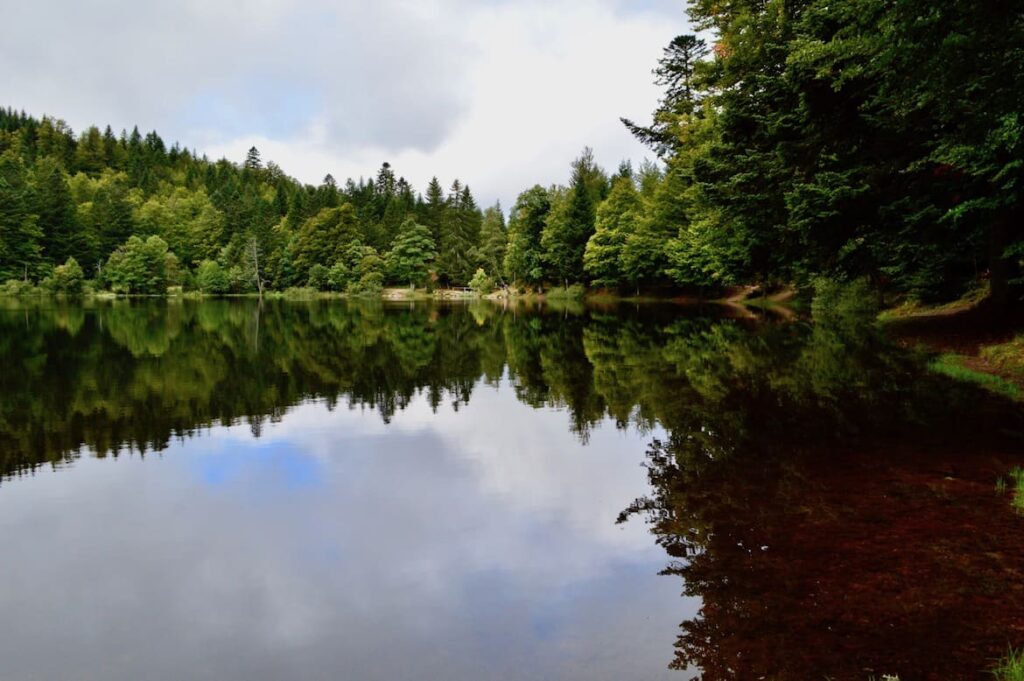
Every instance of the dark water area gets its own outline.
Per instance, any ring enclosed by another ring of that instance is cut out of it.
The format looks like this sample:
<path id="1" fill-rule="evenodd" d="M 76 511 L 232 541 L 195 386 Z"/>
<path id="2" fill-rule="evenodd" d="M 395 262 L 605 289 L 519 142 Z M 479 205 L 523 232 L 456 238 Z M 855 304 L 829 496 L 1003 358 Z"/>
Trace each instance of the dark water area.
<path id="1" fill-rule="evenodd" d="M 812 679 L 985 679 L 996 658 L 1024 644 L 1024 517 L 1014 509 L 1014 488 L 996 485 L 1024 462 L 1024 411 L 1019 404 L 927 371 L 925 357 L 886 339 L 858 301 L 840 292 L 816 305 L 811 320 L 735 319 L 715 308 L 456 305 L 232 300 L 0 303 L 0 679 Z"/>

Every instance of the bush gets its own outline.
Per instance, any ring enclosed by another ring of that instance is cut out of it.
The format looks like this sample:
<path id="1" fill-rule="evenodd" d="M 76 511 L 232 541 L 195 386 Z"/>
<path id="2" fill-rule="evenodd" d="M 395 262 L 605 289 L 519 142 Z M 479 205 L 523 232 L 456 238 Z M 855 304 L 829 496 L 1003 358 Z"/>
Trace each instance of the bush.
<path id="1" fill-rule="evenodd" d="M 329 272 L 328 268 L 321 264 L 315 264 L 310 268 L 308 280 L 308 286 L 319 291 L 324 291 L 328 289 L 329 285 Z"/>
<path id="2" fill-rule="evenodd" d="M 233 265 L 227 272 L 231 292 L 244 293 L 253 291 L 256 287 L 254 279 L 248 270 L 239 265 Z"/>
<path id="3" fill-rule="evenodd" d="M 144 241 L 138 236 L 133 236 L 111 254 L 103 273 L 113 291 L 134 294 L 166 294 L 168 283 L 168 265 L 175 266 L 176 260 L 168 250 L 167 243 L 159 237 L 153 235 Z"/>
<path id="4" fill-rule="evenodd" d="M 0 287 L 0 295 L 12 297 L 20 297 L 39 294 L 41 292 L 37 288 L 30 283 L 19 279 L 10 279 Z"/>
<path id="5" fill-rule="evenodd" d="M 231 289 L 231 282 L 227 272 L 216 261 L 210 260 L 204 260 L 200 264 L 197 270 L 195 278 L 197 288 L 205 294 L 221 294 L 228 293 Z"/>
<path id="6" fill-rule="evenodd" d="M 282 294 L 283 298 L 291 300 L 303 300 L 314 299 L 318 297 L 319 293 L 317 290 L 309 287 L 288 287 Z"/>
<path id="7" fill-rule="evenodd" d="M 351 284 L 348 290 L 351 293 L 359 295 L 379 295 L 383 287 L 384 279 L 383 273 L 379 271 L 373 270 L 363 275 L 358 281 Z"/>
<path id="8" fill-rule="evenodd" d="M 585 287 L 580 284 L 573 284 L 567 288 L 557 287 L 552 288 L 547 291 L 547 297 L 553 299 L 558 299 L 579 300 L 583 298 L 586 292 Z"/>
<path id="9" fill-rule="evenodd" d="M 344 291 L 351 281 L 351 274 L 349 269 L 344 262 L 340 260 L 333 265 L 328 272 L 327 278 L 330 289 L 336 291 Z"/>
<path id="10" fill-rule="evenodd" d="M 494 287 L 494 282 L 486 273 L 484 269 L 478 268 L 469 283 L 469 287 L 475 292 L 480 295 L 485 295 L 490 293 Z"/>
<path id="11" fill-rule="evenodd" d="M 82 269 L 73 257 L 69 257 L 64 264 L 56 267 L 48 281 L 50 290 L 54 293 L 63 294 L 71 296 L 79 296 L 83 294 L 84 290 L 85 277 Z"/>

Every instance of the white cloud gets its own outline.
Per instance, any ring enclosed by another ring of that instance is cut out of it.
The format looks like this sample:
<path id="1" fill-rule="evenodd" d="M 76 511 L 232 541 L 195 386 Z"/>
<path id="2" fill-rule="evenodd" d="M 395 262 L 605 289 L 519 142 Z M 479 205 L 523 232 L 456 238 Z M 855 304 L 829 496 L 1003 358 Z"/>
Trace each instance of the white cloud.
<path id="1" fill-rule="evenodd" d="M 420 189 L 433 174 L 447 184 L 457 176 L 472 186 L 482 204 L 499 198 L 507 205 L 527 186 L 566 181 L 569 162 L 588 144 L 602 163 L 613 168 L 621 158 L 642 159 L 646 151 L 627 134 L 617 117 L 646 118 L 659 97 L 649 75 L 663 45 L 686 28 L 681 1 L 561 0 L 513 2 L 454 0 L 385 0 L 377 3 L 311 1 L 300 5 L 282 0 L 196 0 L 137 3 L 126 0 L 75 2 L 48 0 L 3 8 L 5 19 L 0 25 L 0 88 L 8 105 L 62 117 L 78 129 L 92 123 L 149 129 L 215 157 L 241 158 L 251 144 L 302 181 L 317 183 L 328 171 L 339 178 L 371 175 L 385 159 Z"/>

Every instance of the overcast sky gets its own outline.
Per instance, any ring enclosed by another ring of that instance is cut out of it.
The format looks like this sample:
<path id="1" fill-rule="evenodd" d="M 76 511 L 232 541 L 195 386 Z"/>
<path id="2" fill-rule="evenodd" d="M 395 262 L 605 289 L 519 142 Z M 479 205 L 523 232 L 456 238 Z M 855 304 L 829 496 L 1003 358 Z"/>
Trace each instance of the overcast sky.
<path id="1" fill-rule="evenodd" d="M 501 199 L 506 208 L 528 185 L 567 181 L 568 165 L 585 145 L 593 146 L 598 162 L 612 170 L 623 157 L 638 161 L 650 154 L 631 138 L 618 119 L 622 116 L 647 120 L 659 97 L 650 73 L 665 43 L 687 29 L 682 0 L 304 0 L 38 0 L 18 3 L 2 0 L 0 28 L 0 105 L 63 118 L 77 131 L 90 124 L 158 131 L 168 143 L 176 140 L 202 154 L 240 161 L 251 144 L 298 179 L 317 184 L 328 171 L 338 178 L 369 176 L 386 160 L 420 191 L 434 174 L 447 186 L 456 176 L 470 184 L 481 204 Z"/>

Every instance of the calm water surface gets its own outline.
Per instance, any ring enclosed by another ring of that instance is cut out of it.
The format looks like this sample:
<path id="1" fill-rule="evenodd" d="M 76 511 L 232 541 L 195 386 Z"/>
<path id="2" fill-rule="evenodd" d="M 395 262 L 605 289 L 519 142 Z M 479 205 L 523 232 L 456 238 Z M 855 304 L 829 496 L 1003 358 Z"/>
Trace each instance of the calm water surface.
<path id="1" fill-rule="evenodd" d="M 1024 521 L 995 482 L 1024 461 L 1020 406 L 927 372 L 922 355 L 890 345 L 849 300 L 815 310 L 813 323 L 734 319 L 713 309 L 455 306 L 233 301 L 4 304 L 0 319 L 0 679 L 821 679 L 858 679 L 898 673 L 902 679 L 986 679 L 985 668 L 1010 645 L 1024 645 Z"/>

